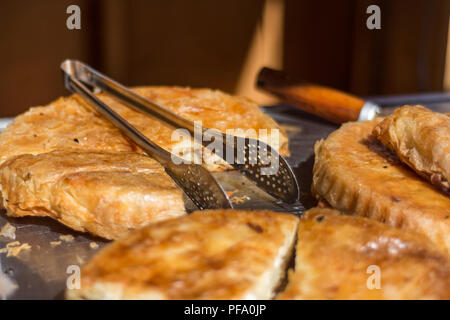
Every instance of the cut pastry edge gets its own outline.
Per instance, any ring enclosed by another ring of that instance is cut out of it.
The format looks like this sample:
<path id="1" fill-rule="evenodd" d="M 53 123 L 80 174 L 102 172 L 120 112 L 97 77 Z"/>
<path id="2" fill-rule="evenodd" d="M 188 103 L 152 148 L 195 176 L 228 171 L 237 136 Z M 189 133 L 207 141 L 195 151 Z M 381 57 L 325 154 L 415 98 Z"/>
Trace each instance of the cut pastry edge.
<path id="1" fill-rule="evenodd" d="M 242 296 L 233 298 L 239 300 L 266 300 L 273 299 L 280 291 L 280 286 L 287 277 L 288 265 L 293 255 L 295 246 L 295 240 L 297 231 L 297 227 L 294 233 L 291 237 L 286 237 L 286 243 L 281 247 L 271 270 L 264 272 L 257 283 L 246 293 Z M 66 299 L 81 300 L 79 299 L 88 300 L 166 300 L 169 298 L 157 290 L 151 290 L 144 292 L 138 292 L 134 293 L 121 284 L 113 282 L 103 282 L 94 282 L 92 286 L 87 290 L 83 290 L 81 294 L 75 290 L 66 290 Z"/>
<path id="2" fill-rule="evenodd" d="M 274 298 L 279 291 L 283 281 L 286 279 L 287 275 L 289 262 L 294 254 L 297 236 L 298 223 L 293 233 L 285 238 L 285 242 L 281 248 L 280 248 L 271 270 L 266 271 L 256 285 L 251 289 L 251 293 L 245 295 L 242 299 L 245 300 L 266 300 Z M 267 290 L 266 288 L 271 288 L 271 290 Z"/>

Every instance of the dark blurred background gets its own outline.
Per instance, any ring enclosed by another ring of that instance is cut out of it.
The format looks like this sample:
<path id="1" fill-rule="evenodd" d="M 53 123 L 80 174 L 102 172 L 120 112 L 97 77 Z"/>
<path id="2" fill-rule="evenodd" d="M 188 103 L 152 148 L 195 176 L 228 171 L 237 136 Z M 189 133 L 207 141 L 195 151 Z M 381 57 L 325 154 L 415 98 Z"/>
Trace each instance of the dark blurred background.
<path id="1" fill-rule="evenodd" d="M 230 0 L 222 1 L 198 0 L 1 0 L 0 5 L 0 117 L 16 115 L 31 106 L 46 104 L 58 96 L 67 94 L 62 85 L 59 64 L 66 58 L 80 59 L 127 85 L 182 85 L 217 88 L 233 93 L 250 96 L 261 103 L 270 103 L 272 99 L 254 90 L 254 82 L 257 71 L 263 65 L 281 69 L 308 81 L 330 86 L 360 95 L 402 94 L 446 90 L 449 86 L 447 47 L 450 1 L 446 0 L 352 0 L 344 1 L 290 0 Z M 67 30 L 66 25 L 66 7 L 76 3 L 81 9 L 81 30 Z M 381 30 L 367 30 L 366 25 L 366 7 L 376 3 L 381 9 Z"/>

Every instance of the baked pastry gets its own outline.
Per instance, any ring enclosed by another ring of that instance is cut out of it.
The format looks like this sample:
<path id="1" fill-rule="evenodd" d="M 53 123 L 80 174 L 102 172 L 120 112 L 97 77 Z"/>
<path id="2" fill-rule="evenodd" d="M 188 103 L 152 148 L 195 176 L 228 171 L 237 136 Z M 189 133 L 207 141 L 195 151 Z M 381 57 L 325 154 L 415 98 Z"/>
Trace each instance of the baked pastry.
<path id="1" fill-rule="evenodd" d="M 172 219 L 149 225 L 110 244 L 93 257 L 82 269 L 81 288 L 77 290 L 66 290 L 66 297 L 72 299 L 270 299 L 285 271 L 284 268 L 293 250 L 298 222 L 298 218 L 292 215 L 267 211 L 209 210 L 202 210 L 177 219 Z"/>
<path id="2" fill-rule="evenodd" d="M 372 121 L 347 123 L 333 133 L 325 140 L 317 142 L 315 146 L 315 162 L 313 172 L 312 191 L 316 198 L 326 200 L 332 207 L 342 211 L 372 218 L 403 229 L 409 229 L 426 236 L 433 241 L 436 245 L 450 253 L 450 198 L 419 177 L 399 160 L 397 156 L 383 146 L 372 134 L 372 130 L 383 119 L 377 119 Z"/>
<path id="3" fill-rule="evenodd" d="M 377 137 L 386 147 L 395 152 L 400 159 L 420 175 L 448 194 L 450 194 L 450 117 L 444 114 L 434 112 L 421 106 L 403 106 L 387 117 L 379 124 L 375 128 L 373 132 Z"/>
<path id="4" fill-rule="evenodd" d="M 14 155 L 43 153 L 55 150 L 66 150 L 127 151 L 140 151 L 139 148 L 122 135 L 119 130 L 96 112 L 77 95 L 60 98 L 46 106 L 33 108 L 16 118 L 0 135 L 0 163 Z M 257 104 L 245 98 L 232 96 L 216 90 L 173 87 L 143 87 L 134 89 L 135 91 L 181 116 L 193 121 L 202 121 L 203 126 L 225 132 L 229 130 L 241 130 L 229 132 L 241 136 L 252 136 L 252 131 L 258 135 L 260 129 L 268 131 L 266 135 L 262 134 L 258 136 L 262 141 L 267 142 L 283 155 L 288 155 L 287 136 L 283 129 L 269 116 L 263 113 Z M 107 94 L 99 94 L 98 97 L 123 116 L 140 131 L 161 147 L 196 163 L 202 163 L 201 147 L 194 147 L 190 139 L 184 139 L 173 134 L 174 128 L 154 118 L 132 110 Z M 220 170 L 230 168 L 223 160 L 207 150 L 203 148 L 203 160 L 209 170 Z M 279 135 L 270 140 L 272 129 L 278 130 Z"/>
<path id="5" fill-rule="evenodd" d="M 115 239 L 133 230 L 153 222 L 184 215 L 185 211 L 182 192 L 155 160 L 141 154 L 128 152 L 109 152 L 55 151 L 36 155 L 22 155 L 10 158 L 0 166 L 0 189 L 3 196 L 3 205 L 7 210 L 7 214 L 14 217 L 27 216 L 48 216 L 78 231 L 86 231 L 107 239 Z"/>
<path id="6" fill-rule="evenodd" d="M 450 262 L 448 256 L 439 251 L 426 237 L 413 232 L 394 228 L 370 219 L 352 216 L 346 216 L 335 210 L 314 208 L 305 213 L 299 224 L 295 271 L 289 274 L 289 282 L 285 290 L 278 298 L 283 299 L 450 299 Z"/>

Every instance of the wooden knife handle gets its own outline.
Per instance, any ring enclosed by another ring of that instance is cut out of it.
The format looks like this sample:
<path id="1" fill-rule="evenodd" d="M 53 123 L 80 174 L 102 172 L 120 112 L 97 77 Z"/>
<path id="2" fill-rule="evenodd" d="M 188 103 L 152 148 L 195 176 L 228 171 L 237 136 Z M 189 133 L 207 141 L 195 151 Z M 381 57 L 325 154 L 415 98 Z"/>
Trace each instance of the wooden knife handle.
<path id="1" fill-rule="evenodd" d="M 283 100 L 303 110 L 335 123 L 343 123 L 349 121 L 357 121 L 361 110 L 367 101 L 352 95 L 333 89 L 322 86 L 297 81 L 292 79 L 283 72 L 264 67 L 260 72 L 257 79 L 257 86 L 265 90 L 278 96 Z"/>

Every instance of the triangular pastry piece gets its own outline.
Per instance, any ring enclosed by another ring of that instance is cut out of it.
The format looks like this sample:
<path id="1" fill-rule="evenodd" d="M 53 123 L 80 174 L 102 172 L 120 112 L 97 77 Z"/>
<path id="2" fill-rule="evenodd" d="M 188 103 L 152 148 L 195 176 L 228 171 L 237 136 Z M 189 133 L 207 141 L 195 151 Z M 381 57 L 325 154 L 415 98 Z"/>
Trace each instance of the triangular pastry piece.
<path id="1" fill-rule="evenodd" d="M 282 299 L 450 299 L 450 262 L 448 256 L 436 248 L 426 237 L 410 231 L 400 230 L 366 218 L 345 215 L 335 210 L 319 208 L 314 208 L 305 213 L 299 224 L 298 239 L 296 250 L 295 272 L 291 272 L 286 290 L 277 298 Z"/>
<path id="2" fill-rule="evenodd" d="M 285 273 L 285 267 L 292 251 L 295 240 L 298 218 L 292 215 L 267 211 L 213 210 L 195 211 L 190 215 L 153 224 L 133 232 L 109 245 L 96 255 L 81 271 L 81 290 L 66 290 L 67 298 L 90 299 L 270 299 Z"/>

